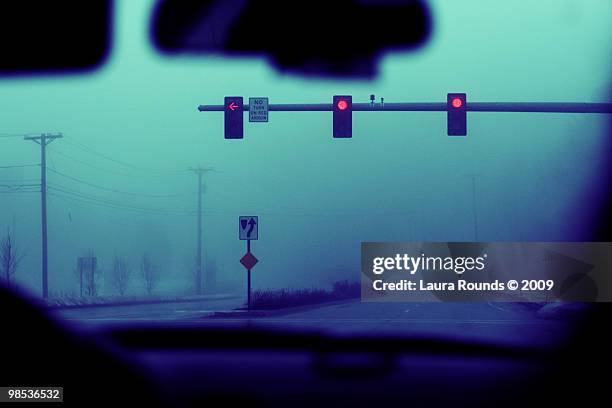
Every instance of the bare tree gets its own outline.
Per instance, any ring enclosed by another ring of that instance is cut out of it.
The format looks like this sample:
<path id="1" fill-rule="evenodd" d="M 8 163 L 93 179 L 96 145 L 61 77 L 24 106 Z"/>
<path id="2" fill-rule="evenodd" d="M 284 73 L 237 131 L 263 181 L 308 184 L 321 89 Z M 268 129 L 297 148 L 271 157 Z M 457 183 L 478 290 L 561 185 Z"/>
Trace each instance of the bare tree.
<path id="1" fill-rule="evenodd" d="M 102 273 L 98 268 L 97 262 L 97 258 L 93 249 L 89 249 L 82 257 L 77 258 L 77 268 L 75 271 L 76 276 L 79 281 L 80 287 L 80 292 L 81 296 L 98 296 L 100 289 L 100 280 Z"/>
<path id="2" fill-rule="evenodd" d="M 217 266 L 216 261 L 209 256 L 206 256 L 207 262 L 206 260 L 205 273 L 206 289 L 208 293 L 213 293 L 216 291 L 217 281 Z"/>
<path id="3" fill-rule="evenodd" d="M 184 263 L 185 267 L 187 270 L 192 283 L 190 284 L 189 289 L 194 291 L 194 294 L 197 294 L 197 287 L 198 269 L 197 256 L 193 255 L 188 255 Z"/>
<path id="4" fill-rule="evenodd" d="M 12 237 L 10 228 L 7 228 L 7 234 L 0 242 L 0 271 L 2 278 L 6 280 L 8 286 L 10 286 L 16 272 L 20 263 L 23 258 L 23 254 L 16 248 L 14 241 Z"/>
<path id="5" fill-rule="evenodd" d="M 148 254 L 143 254 L 141 260 L 140 268 L 141 274 L 146 291 L 150 295 L 156 285 L 159 278 L 159 275 L 157 267 L 150 258 Z"/>
<path id="6" fill-rule="evenodd" d="M 214 293 L 217 285 L 217 265 L 215 260 L 211 256 L 207 255 L 205 257 L 206 261 L 202 271 L 202 293 Z M 193 289 L 197 288 L 198 267 L 197 256 L 190 256 L 185 262 L 185 267 L 188 269 L 195 284 Z M 197 295 L 197 290 L 195 292 Z"/>
<path id="7" fill-rule="evenodd" d="M 111 276 L 112 283 L 122 297 L 125 293 L 128 285 L 131 279 L 131 270 L 127 261 L 124 257 L 119 256 L 115 256 L 112 267 Z"/>
<path id="8" fill-rule="evenodd" d="M 99 292 L 99 276 L 101 275 L 101 271 L 95 267 L 94 263 L 93 269 L 86 274 L 86 279 L 84 279 L 83 286 L 85 296 L 97 296 Z"/>

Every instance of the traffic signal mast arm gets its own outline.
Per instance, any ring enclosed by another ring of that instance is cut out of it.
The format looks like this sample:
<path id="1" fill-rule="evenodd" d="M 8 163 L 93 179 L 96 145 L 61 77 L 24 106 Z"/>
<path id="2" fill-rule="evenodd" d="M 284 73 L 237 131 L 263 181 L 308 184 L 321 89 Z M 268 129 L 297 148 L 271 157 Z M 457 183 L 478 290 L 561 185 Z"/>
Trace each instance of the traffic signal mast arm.
<path id="1" fill-rule="evenodd" d="M 599 113 L 608 114 L 612 113 L 612 103 L 577 103 L 555 102 L 467 102 L 466 111 L 479 112 L 531 112 L 554 113 Z M 447 111 L 447 103 L 422 103 L 418 102 L 400 103 L 376 103 L 352 103 L 352 111 L 439 111 L 443 112 Z M 333 111 L 333 103 L 322 103 L 320 104 L 269 104 L 269 111 Z M 197 109 L 201 112 L 225 111 L 225 105 L 200 105 Z M 249 111 L 249 104 L 244 104 L 242 110 Z"/>
<path id="2" fill-rule="evenodd" d="M 333 119 L 332 133 L 334 138 L 352 139 L 352 112 L 383 111 L 432 111 L 447 112 L 447 135 L 452 136 L 467 136 L 468 132 L 467 112 L 500 112 L 583 113 L 600 113 L 608 114 L 612 113 L 612 103 L 580 103 L 558 102 L 468 102 L 468 95 L 464 93 L 448 93 L 446 103 L 413 102 L 403 103 L 385 103 L 382 97 L 380 103 L 374 103 L 374 95 L 370 95 L 370 103 L 352 103 L 352 95 L 333 95 L 332 103 L 308 104 L 268 104 L 268 98 L 251 98 L 250 101 L 266 100 L 258 106 L 253 105 L 253 111 L 258 112 L 264 109 L 262 119 L 252 120 L 250 118 L 260 116 L 249 114 L 249 121 L 268 121 L 268 111 L 331 111 Z M 201 105 L 197 108 L 200 112 L 217 111 L 225 111 L 225 139 L 243 139 L 243 112 L 250 111 L 251 106 L 243 103 L 243 98 L 239 96 L 229 97 L 225 96 L 224 105 Z"/>

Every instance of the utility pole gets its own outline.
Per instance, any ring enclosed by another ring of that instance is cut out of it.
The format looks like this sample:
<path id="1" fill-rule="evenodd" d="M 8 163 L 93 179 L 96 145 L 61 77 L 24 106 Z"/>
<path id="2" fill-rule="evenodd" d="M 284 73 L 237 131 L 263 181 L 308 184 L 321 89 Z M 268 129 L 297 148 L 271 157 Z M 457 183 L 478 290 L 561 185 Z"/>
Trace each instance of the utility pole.
<path id="1" fill-rule="evenodd" d="M 476 178 L 482 175 L 479 173 L 477 174 L 471 174 L 467 176 L 471 179 L 472 201 L 473 222 L 474 234 L 474 240 L 478 243 L 479 237 L 478 212 L 477 211 L 477 182 Z"/>
<path id="2" fill-rule="evenodd" d="M 203 184 L 202 180 L 203 174 L 213 170 L 212 168 L 202 168 L 201 166 L 197 168 L 189 168 L 188 170 L 192 171 L 198 175 L 198 204 L 197 237 L 196 272 L 196 294 L 202 294 L 202 206 Z"/>
<path id="3" fill-rule="evenodd" d="M 474 233 L 474 237 L 475 241 L 478 241 L 478 225 L 477 210 L 476 189 L 476 177 L 475 175 L 471 175 L 472 189 L 472 199 L 473 215 Z"/>
<path id="4" fill-rule="evenodd" d="M 30 140 L 40 145 L 41 149 L 41 223 L 42 249 L 42 295 L 45 300 L 48 296 L 48 257 L 47 234 L 47 209 L 46 194 L 47 190 L 46 177 L 46 146 L 54 140 L 64 136 L 60 133 L 55 134 L 43 133 L 37 136 L 25 136 L 23 140 Z"/>

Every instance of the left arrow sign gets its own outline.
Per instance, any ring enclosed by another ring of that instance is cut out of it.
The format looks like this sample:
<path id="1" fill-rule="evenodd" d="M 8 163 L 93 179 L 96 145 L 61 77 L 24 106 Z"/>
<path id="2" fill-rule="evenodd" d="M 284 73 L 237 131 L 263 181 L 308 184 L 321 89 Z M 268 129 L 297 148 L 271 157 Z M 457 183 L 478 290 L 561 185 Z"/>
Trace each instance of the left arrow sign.
<path id="1" fill-rule="evenodd" d="M 224 106 L 226 107 L 225 112 L 225 139 L 243 139 L 243 98 L 238 96 L 232 97 L 225 97 Z"/>

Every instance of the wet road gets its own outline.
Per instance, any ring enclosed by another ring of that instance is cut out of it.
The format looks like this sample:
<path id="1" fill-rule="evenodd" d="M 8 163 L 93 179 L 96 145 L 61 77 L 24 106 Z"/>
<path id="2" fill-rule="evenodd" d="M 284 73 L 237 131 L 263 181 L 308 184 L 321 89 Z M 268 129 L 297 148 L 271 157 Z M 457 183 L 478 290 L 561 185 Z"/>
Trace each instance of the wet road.
<path id="1" fill-rule="evenodd" d="M 517 303 L 444 303 L 440 302 L 422 303 L 371 303 L 352 301 L 338 304 L 313 306 L 285 313 L 277 312 L 264 316 L 238 315 L 227 317 L 210 317 L 217 311 L 229 311 L 243 304 L 244 298 L 236 296 L 219 299 L 213 299 L 194 302 L 168 303 L 58 310 L 54 312 L 60 319 L 90 326 L 103 325 L 107 323 L 126 324 L 133 322 L 162 322 L 176 324 L 202 325 L 228 327 L 246 325 L 265 328 L 307 330 L 342 335 L 357 333 L 367 335 L 435 336 L 440 335 L 458 339 L 486 341 L 516 345 L 551 346 L 564 339 L 572 329 L 560 319 L 543 319 L 537 315 L 536 308 Z"/>

